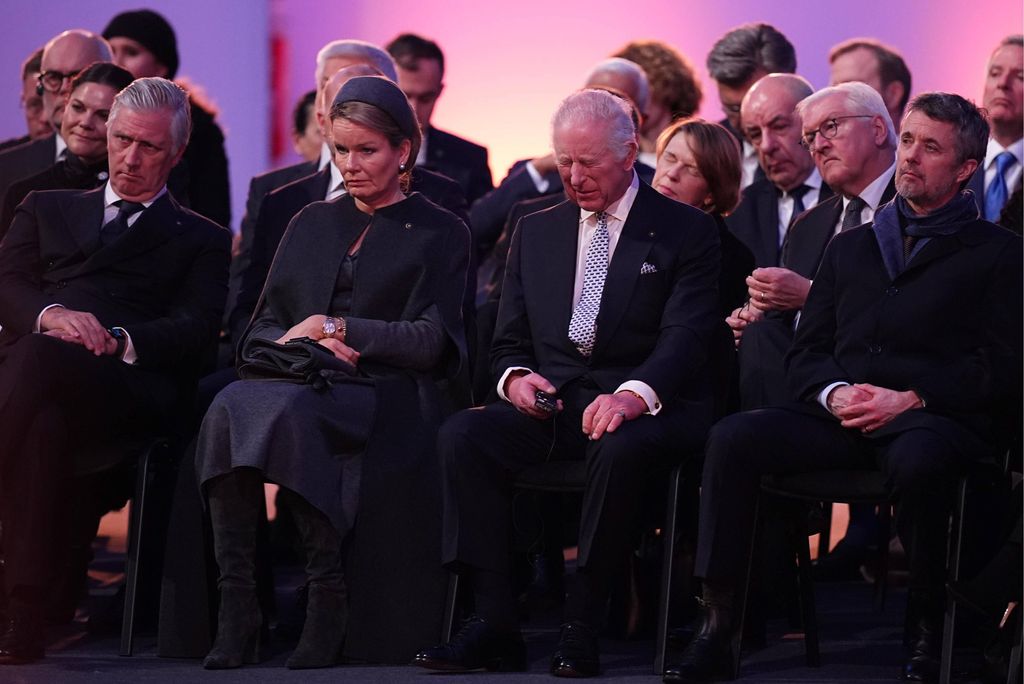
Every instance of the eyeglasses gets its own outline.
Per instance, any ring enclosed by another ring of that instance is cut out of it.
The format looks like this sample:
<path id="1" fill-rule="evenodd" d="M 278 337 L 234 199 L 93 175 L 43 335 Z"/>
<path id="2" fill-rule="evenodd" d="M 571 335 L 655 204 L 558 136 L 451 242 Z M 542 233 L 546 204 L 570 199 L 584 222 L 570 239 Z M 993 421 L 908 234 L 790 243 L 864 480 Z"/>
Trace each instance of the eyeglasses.
<path id="1" fill-rule="evenodd" d="M 68 80 L 72 79 L 79 74 L 81 70 L 64 73 L 58 71 L 51 70 L 39 73 L 38 80 L 38 84 L 44 89 L 52 93 L 59 93 L 66 79 Z"/>
<path id="2" fill-rule="evenodd" d="M 874 115 L 850 115 L 831 118 L 824 122 L 816 129 L 806 133 L 801 136 L 800 142 L 803 147 L 808 150 L 812 149 L 817 135 L 820 134 L 824 139 L 829 140 L 836 138 L 839 130 L 839 122 L 843 120 L 857 118 L 873 118 Z"/>

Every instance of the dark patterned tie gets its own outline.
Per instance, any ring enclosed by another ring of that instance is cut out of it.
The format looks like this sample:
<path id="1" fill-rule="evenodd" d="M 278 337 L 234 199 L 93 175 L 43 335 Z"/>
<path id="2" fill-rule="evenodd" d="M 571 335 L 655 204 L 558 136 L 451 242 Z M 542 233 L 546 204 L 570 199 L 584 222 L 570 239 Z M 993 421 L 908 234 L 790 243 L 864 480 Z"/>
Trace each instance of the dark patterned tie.
<path id="1" fill-rule="evenodd" d="M 849 202 L 844 212 L 841 227 L 841 232 L 862 224 L 862 211 L 867 206 L 866 202 L 859 197 L 854 197 Z"/>
<path id="2" fill-rule="evenodd" d="M 909 235 L 904 234 L 903 241 L 903 246 L 904 266 L 909 262 L 911 254 L 919 238 Z"/>
<path id="3" fill-rule="evenodd" d="M 596 335 L 596 318 L 599 312 L 602 294 L 608 267 L 609 246 L 608 217 L 604 211 L 594 215 L 597 222 L 597 228 L 589 244 L 586 259 L 583 286 L 580 298 L 573 311 L 569 326 L 568 336 L 583 356 L 589 356 L 592 352 Z"/>
<path id="4" fill-rule="evenodd" d="M 113 204 L 118 205 L 118 212 L 114 219 L 102 226 L 100 234 L 101 242 L 104 246 L 109 245 L 129 229 L 128 221 L 130 217 L 140 212 L 145 208 L 143 204 L 124 200 L 119 200 Z"/>
<path id="5" fill-rule="evenodd" d="M 998 220 L 1003 207 L 1006 203 L 1008 196 L 1008 190 L 1005 178 L 1005 172 L 1016 160 L 1012 153 L 1004 151 L 995 157 L 996 173 L 985 194 L 985 219 L 994 222 Z"/>
<path id="6" fill-rule="evenodd" d="M 788 192 L 788 195 L 793 198 L 793 210 L 789 221 L 788 226 L 792 226 L 799 215 L 805 211 L 804 197 L 812 188 L 807 185 L 801 185 Z"/>

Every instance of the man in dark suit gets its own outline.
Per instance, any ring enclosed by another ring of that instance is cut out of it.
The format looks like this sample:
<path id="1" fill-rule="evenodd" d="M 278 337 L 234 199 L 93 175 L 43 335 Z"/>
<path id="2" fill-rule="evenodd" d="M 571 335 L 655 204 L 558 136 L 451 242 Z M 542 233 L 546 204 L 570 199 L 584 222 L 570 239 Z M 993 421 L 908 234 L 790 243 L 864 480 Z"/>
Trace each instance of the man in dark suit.
<path id="1" fill-rule="evenodd" d="M 753 252 L 757 268 L 779 266 L 782 246 L 789 228 L 799 214 L 831 195 L 831 190 L 822 180 L 809 153 L 800 143 L 800 120 L 795 111 L 797 103 L 814 92 L 809 83 L 800 76 L 789 74 L 772 74 L 761 79 L 749 89 L 742 102 L 744 136 L 754 147 L 766 177 L 753 183 L 743 192 L 740 204 L 726 219 L 727 227 Z"/>
<path id="2" fill-rule="evenodd" d="M 27 134 L 0 142 L 0 152 L 5 150 L 29 142 L 34 139 L 45 138 L 53 133 L 53 128 L 49 118 L 45 113 L 42 101 L 42 96 L 37 91 L 39 73 L 41 72 L 41 63 L 43 48 L 38 48 L 23 63 L 21 68 L 22 90 L 20 97 L 20 105 L 23 110 L 26 122 Z"/>
<path id="3" fill-rule="evenodd" d="M 1021 238 L 981 219 L 970 195 L 960 191 L 984 156 L 988 125 L 976 107 L 959 96 L 932 92 L 913 99 L 903 121 L 897 153 L 896 199 L 876 212 L 873 223 L 843 232 L 830 243 L 812 286 L 787 364 L 791 390 L 801 402 L 729 416 L 714 427 L 708 441 L 703 475 L 696 571 L 704 580 L 705 620 L 677 666 L 666 673 L 666 682 L 704 682 L 728 666 L 736 592 L 742 581 L 762 474 L 827 469 L 881 468 L 896 502 L 896 529 L 908 554 L 910 651 L 902 676 L 924 682 L 937 678 L 948 518 L 957 479 L 971 461 L 997 452 L 1019 418 L 1021 363 Z"/>
<path id="4" fill-rule="evenodd" d="M 509 170 L 506 176 L 498 186 L 472 204 L 471 225 L 475 244 L 482 257 L 488 254 L 497 241 L 514 205 L 520 201 L 545 196 L 561 196 L 563 188 L 553 155 L 549 153 L 542 156 L 517 161 Z M 642 123 L 643 115 L 650 97 L 650 86 L 645 72 L 635 63 L 622 58 L 608 58 L 596 64 L 584 80 L 584 88 L 598 88 L 607 89 L 629 99 L 634 107 L 638 122 Z M 635 167 L 641 180 L 650 184 L 655 169 L 637 160 Z"/>
<path id="5" fill-rule="evenodd" d="M 56 132 L 0 153 L 0 198 L 4 195 L 9 185 L 18 180 L 38 173 L 53 165 L 62 155 L 67 146 L 59 134 L 61 121 L 72 78 L 85 67 L 96 61 L 112 61 L 112 53 L 109 45 L 102 37 L 87 31 L 77 29 L 64 32 L 53 38 L 45 45 L 41 61 L 42 73 L 38 76 L 37 91 L 42 97 L 45 116 Z"/>
<path id="6" fill-rule="evenodd" d="M 983 105 L 989 113 L 991 132 L 984 161 L 972 178 L 969 185 L 985 218 L 995 222 L 1011 196 L 1021 187 L 1024 174 L 1024 89 L 1024 36 L 1017 34 L 1005 38 L 995 49 L 989 59 L 983 94 Z"/>
<path id="7" fill-rule="evenodd" d="M 857 81 L 865 83 L 877 91 L 885 103 L 894 127 L 898 127 L 911 94 L 912 79 L 911 74 L 901 54 L 894 48 L 871 38 L 852 38 L 834 46 L 829 50 L 830 85 Z"/>
<path id="8" fill-rule="evenodd" d="M 415 112 L 423 133 L 423 141 L 416 164 L 436 171 L 457 181 L 462 186 L 469 205 L 494 187 L 488 163 L 487 148 L 431 126 L 431 120 L 434 109 L 444 87 L 444 55 L 435 42 L 411 33 L 406 33 L 398 36 L 387 45 L 387 50 L 398 65 L 398 83 L 408 98 Z"/>
<path id="9" fill-rule="evenodd" d="M 795 49 L 788 39 L 772 25 L 765 23 L 748 23 L 730 30 L 718 40 L 709 52 L 706 63 L 709 74 L 716 84 L 722 109 L 726 116 L 720 123 L 733 133 L 742 146 L 742 161 L 743 171 L 740 188 L 745 189 L 756 181 L 764 178 L 764 171 L 759 163 L 756 147 L 746 136 L 741 123 L 741 104 L 747 92 L 758 80 L 771 73 L 795 73 L 797 66 Z"/>
<path id="10" fill-rule="evenodd" d="M 31 194 L 20 207 L 0 250 L 0 500 L 10 621 L 0 638 L 0 663 L 28 662 L 43 657 L 44 637 L 41 611 L 50 578 L 63 552 L 61 538 L 67 526 L 68 477 L 76 472 L 98 472 L 125 456 L 102 448 L 116 438 L 151 435 L 176 410 L 197 371 L 199 358 L 215 339 L 224 299 L 230 238 L 226 230 L 179 206 L 166 191 L 167 176 L 183 154 L 190 128 L 187 95 L 164 78 L 138 79 L 115 98 L 108 122 L 110 181 L 105 188 L 87 192 L 59 191 Z M 96 452 L 87 464 L 81 455 Z"/>
<path id="11" fill-rule="evenodd" d="M 808 148 L 823 180 L 838 193 L 802 214 L 788 232 L 783 251 L 783 267 L 757 268 L 747 280 L 750 298 L 747 304 L 733 311 L 727 322 L 733 330 L 739 349 L 741 404 L 746 409 L 775 405 L 788 399 L 785 383 L 784 358 L 792 340 L 796 317 L 802 308 L 826 247 L 836 233 L 871 221 L 877 208 L 894 197 L 896 135 L 883 100 L 871 87 L 858 81 L 824 89 L 808 96 L 797 105 L 795 111 L 802 134 L 801 143 Z"/>
<path id="12" fill-rule="evenodd" d="M 699 447 L 712 411 L 707 363 L 715 321 L 719 259 L 717 228 L 709 215 L 660 195 L 637 177 L 632 167 L 637 151 L 636 132 L 627 103 L 608 92 L 590 89 L 578 92 L 562 102 L 553 120 L 553 147 L 568 201 L 522 218 L 511 247 L 491 357 L 502 401 L 455 415 L 443 426 L 438 440 L 445 482 L 445 562 L 464 571 L 473 589 L 477 614 L 449 644 L 422 651 L 414 662 L 430 669 L 463 670 L 491 667 L 523 669 L 525 660 L 509 575 L 509 479 L 526 467 L 551 457 L 586 460 L 588 476 L 580 525 L 578 569 L 569 586 L 564 627 L 550 669 L 557 676 L 594 676 L 599 671 L 597 637 L 612 581 L 623 571 L 646 476 Z"/>

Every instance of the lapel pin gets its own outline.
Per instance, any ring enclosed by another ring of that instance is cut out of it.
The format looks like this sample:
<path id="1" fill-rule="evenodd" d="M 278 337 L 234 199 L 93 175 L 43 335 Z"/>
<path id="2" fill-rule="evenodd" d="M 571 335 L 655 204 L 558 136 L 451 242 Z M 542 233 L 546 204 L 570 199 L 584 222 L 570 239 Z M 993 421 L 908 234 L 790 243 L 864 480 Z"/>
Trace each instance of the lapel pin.
<path id="1" fill-rule="evenodd" d="M 413 228 L 413 224 L 411 223 L 405 223 L 404 227 L 405 229 L 409 229 Z"/>

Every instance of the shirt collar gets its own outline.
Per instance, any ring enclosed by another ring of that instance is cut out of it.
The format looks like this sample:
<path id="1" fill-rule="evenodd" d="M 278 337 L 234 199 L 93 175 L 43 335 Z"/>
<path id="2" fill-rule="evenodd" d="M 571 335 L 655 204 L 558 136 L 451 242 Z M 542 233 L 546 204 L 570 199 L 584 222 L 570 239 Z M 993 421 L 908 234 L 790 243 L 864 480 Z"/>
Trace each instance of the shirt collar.
<path id="1" fill-rule="evenodd" d="M 56 149 L 55 150 L 55 160 L 58 161 L 60 160 L 62 155 L 67 148 L 67 144 L 58 132 L 55 136 Z"/>
<path id="2" fill-rule="evenodd" d="M 603 211 L 612 218 L 624 223 L 635 200 L 639 189 L 639 179 L 635 171 L 633 171 L 631 183 L 623 195 L 617 200 L 612 203 Z M 586 210 L 581 208 L 580 221 L 582 224 L 597 212 Z"/>
<path id="3" fill-rule="evenodd" d="M 338 190 L 344 190 L 344 185 L 343 178 L 340 171 L 336 165 L 331 161 L 328 165 L 330 169 L 330 177 L 328 189 L 328 195 Z"/>
<path id="4" fill-rule="evenodd" d="M 895 172 L 896 162 L 894 161 L 889 168 L 868 185 L 862 191 L 858 196 L 864 201 L 867 206 L 873 210 L 877 209 L 881 203 L 881 199 L 887 187 Z M 843 196 L 843 209 L 845 210 L 852 198 L 848 198 Z"/>
<path id="5" fill-rule="evenodd" d="M 1005 148 L 993 138 L 989 137 L 984 166 L 985 169 L 989 168 L 999 154 L 1004 151 L 1010 151 L 1016 159 L 1018 163 L 1024 163 L 1024 138 L 1018 140 Z"/>
<path id="6" fill-rule="evenodd" d="M 107 208 L 116 202 L 123 200 L 113 189 L 109 180 L 105 185 L 104 194 L 104 207 Z M 148 208 L 163 195 L 167 192 L 167 188 L 165 184 L 158 193 L 150 199 L 141 203 L 144 207 Z"/>
<path id="7" fill-rule="evenodd" d="M 318 161 L 317 170 L 323 170 L 332 160 L 331 150 L 327 142 L 323 142 L 321 148 L 320 157 Z"/>

